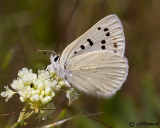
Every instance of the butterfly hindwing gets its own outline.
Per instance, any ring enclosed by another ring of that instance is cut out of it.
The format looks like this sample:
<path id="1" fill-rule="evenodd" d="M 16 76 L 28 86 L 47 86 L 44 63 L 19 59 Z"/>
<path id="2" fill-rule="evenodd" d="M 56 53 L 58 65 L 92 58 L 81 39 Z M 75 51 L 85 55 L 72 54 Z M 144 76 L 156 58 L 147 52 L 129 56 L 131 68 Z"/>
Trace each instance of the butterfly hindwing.
<path id="1" fill-rule="evenodd" d="M 99 50 L 103 50 L 101 51 L 107 50 L 111 51 L 123 57 L 124 55 L 125 45 L 125 41 L 122 24 L 121 23 L 119 19 L 116 15 L 110 15 L 105 17 L 97 23 L 85 33 L 66 47 L 62 54 L 60 61 L 60 65 L 61 63 L 62 65 L 67 62 L 72 58 L 78 55 Z"/>
<path id="2" fill-rule="evenodd" d="M 119 55 L 109 51 L 104 51 L 100 50 L 98 51 L 90 52 L 75 57 L 70 60 L 66 68 L 68 72 L 67 77 L 68 82 L 80 90 L 89 94 L 91 94 L 104 97 L 108 97 L 115 93 L 121 86 L 124 82 L 126 79 L 128 72 L 128 64 L 127 59 L 124 58 Z"/>

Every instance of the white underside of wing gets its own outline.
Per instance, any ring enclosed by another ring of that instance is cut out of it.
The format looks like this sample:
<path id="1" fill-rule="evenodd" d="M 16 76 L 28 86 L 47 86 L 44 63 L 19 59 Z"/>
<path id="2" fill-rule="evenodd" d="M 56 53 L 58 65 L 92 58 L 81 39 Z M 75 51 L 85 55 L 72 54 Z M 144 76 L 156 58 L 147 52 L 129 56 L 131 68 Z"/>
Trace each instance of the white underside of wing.
<path id="1" fill-rule="evenodd" d="M 70 59 L 75 57 L 76 56 L 81 55 L 85 53 L 101 50 L 106 50 L 112 51 L 119 55 L 123 57 L 124 56 L 125 44 L 125 39 L 122 25 L 119 19 L 116 15 L 110 15 L 103 18 L 103 19 L 98 22 L 91 28 L 81 36 L 66 47 L 62 54 L 60 61 L 60 64 L 63 65 L 69 61 Z M 86 40 L 89 39 L 92 41 L 90 45 L 90 42 Z M 103 41 L 105 41 L 105 43 L 100 43 Z M 106 27 L 108 30 L 105 31 Z M 83 46 L 84 48 L 80 47 Z M 100 29 L 100 30 L 98 29 L 99 27 Z M 103 49 L 102 48 L 103 46 Z"/>
<path id="2" fill-rule="evenodd" d="M 93 51 L 95 52 L 91 52 L 81 55 L 75 57 L 70 60 L 66 68 L 68 72 L 67 77 L 68 75 L 68 82 L 70 83 L 81 91 L 85 92 L 88 94 L 90 94 L 103 97 L 108 97 L 112 95 L 118 90 L 119 90 L 122 85 L 126 79 L 128 72 L 128 64 L 127 59 L 121 56 L 109 51 Z"/>

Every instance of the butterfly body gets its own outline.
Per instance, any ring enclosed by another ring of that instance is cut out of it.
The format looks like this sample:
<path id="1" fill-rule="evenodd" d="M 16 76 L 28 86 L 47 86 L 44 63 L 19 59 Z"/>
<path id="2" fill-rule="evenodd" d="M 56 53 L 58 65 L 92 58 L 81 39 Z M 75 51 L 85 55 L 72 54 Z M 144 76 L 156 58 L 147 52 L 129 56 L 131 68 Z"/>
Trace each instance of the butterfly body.
<path id="1" fill-rule="evenodd" d="M 77 39 L 67 46 L 60 57 L 54 54 L 52 54 L 50 58 L 51 60 L 51 67 L 53 68 L 60 78 L 66 80 L 67 83 L 88 94 L 96 95 L 102 97 L 108 97 L 114 94 L 118 90 L 119 90 L 122 85 L 126 79 L 128 72 L 128 61 L 124 56 L 125 44 L 125 40 L 122 26 L 120 21 L 116 15 L 109 15 L 101 20 L 85 33 Z"/>

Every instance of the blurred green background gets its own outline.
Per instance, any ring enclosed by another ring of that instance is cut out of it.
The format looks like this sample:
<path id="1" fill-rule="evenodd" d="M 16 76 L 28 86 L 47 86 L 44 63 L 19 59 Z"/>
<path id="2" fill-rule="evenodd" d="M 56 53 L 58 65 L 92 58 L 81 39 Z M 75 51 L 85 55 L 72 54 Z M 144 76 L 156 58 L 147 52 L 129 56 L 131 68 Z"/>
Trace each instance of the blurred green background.
<path id="1" fill-rule="evenodd" d="M 117 14 L 120 19 L 121 19 L 124 29 L 126 41 L 126 52 L 125 54 L 129 62 L 129 74 L 127 79 L 120 91 L 119 91 L 111 98 L 107 99 L 101 99 L 80 93 L 79 99 L 73 103 L 72 108 L 84 113 L 88 113 L 105 112 L 99 116 L 95 116 L 96 119 L 106 123 L 114 128 L 129 128 L 129 122 L 137 123 L 142 122 L 154 123 L 159 122 L 159 128 L 160 126 L 160 6 L 160 0 L 79 0 L 79 3 L 75 10 L 72 11 L 76 3 L 76 0 L 0 0 L 0 91 L 4 90 L 4 86 L 9 85 L 17 75 L 18 70 L 22 69 L 22 67 L 27 67 L 33 69 L 35 73 L 39 69 L 45 68 L 49 63 L 49 55 L 44 55 L 39 52 L 35 52 L 31 49 L 44 49 L 53 50 L 59 53 L 61 53 L 66 46 L 82 34 L 98 21 L 109 14 Z M 86 117 L 81 117 L 67 122 L 60 127 L 65 128 L 103 128 L 104 126 L 96 121 Z M 21 111 L 23 104 L 19 101 L 18 96 L 14 96 L 7 104 L 0 96 L 0 115 L 6 113 Z M 11 114 L 8 116 L 4 116 L 0 117 L 0 127 L 8 127 L 17 120 L 18 114 Z M 49 121 L 53 122 L 58 112 L 55 112 L 52 118 L 46 121 L 38 122 L 35 116 L 30 119 L 26 127 L 36 127 Z M 56 108 L 63 108 L 63 105 L 67 105 L 66 100 L 63 95 L 54 100 Z M 77 113 L 68 112 L 68 117 Z M 71 19 L 70 16 L 72 12 L 74 13 Z M 149 126 L 142 126 L 140 127 L 148 128 Z M 151 127 L 158 128 L 158 126 L 150 126 Z"/>

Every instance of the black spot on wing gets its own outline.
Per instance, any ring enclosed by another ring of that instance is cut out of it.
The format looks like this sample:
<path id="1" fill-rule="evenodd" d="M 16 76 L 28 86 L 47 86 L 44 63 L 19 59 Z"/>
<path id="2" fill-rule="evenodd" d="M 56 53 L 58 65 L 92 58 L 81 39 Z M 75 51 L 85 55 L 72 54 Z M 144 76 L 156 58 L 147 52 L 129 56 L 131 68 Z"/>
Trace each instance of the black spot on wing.
<path id="1" fill-rule="evenodd" d="M 104 44 L 107 42 L 104 40 L 102 40 L 101 43 Z"/>
<path id="2" fill-rule="evenodd" d="M 101 30 L 101 27 L 96 28 L 99 30 Z"/>
<path id="3" fill-rule="evenodd" d="M 77 54 L 76 50 L 74 53 L 75 54 Z"/>
<path id="4" fill-rule="evenodd" d="M 85 49 L 85 46 L 83 45 L 80 46 L 81 49 Z"/>
<path id="5" fill-rule="evenodd" d="M 114 53 L 117 53 L 116 49 L 115 51 L 114 49 Z"/>
<path id="6" fill-rule="evenodd" d="M 117 43 L 114 43 L 114 47 L 117 48 L 118 44 L 117 46 Z"/>
<path id="7" fill-rule="evenodd" d="M 93 45 L 93 41 L 92 43 L 91 39 L 87 39 L 87 40 L 89 43 L 91 47 Z"/>
<path id="8" fill-rule="evenodd" d="M 105 45 L 103 45 L 101 46 L 102 50 L 105 50 Z"/>
<path id="9" fill-rule="evenodd" d="M 105 27 L 104 31 L 108 31 L 110 29 L 106 28 Z"/>
<path id="10" fill-rule="evenodd" d="M 111 35 L 110 34 L 109 31 L 106 35 L 107 37 Z"/>

